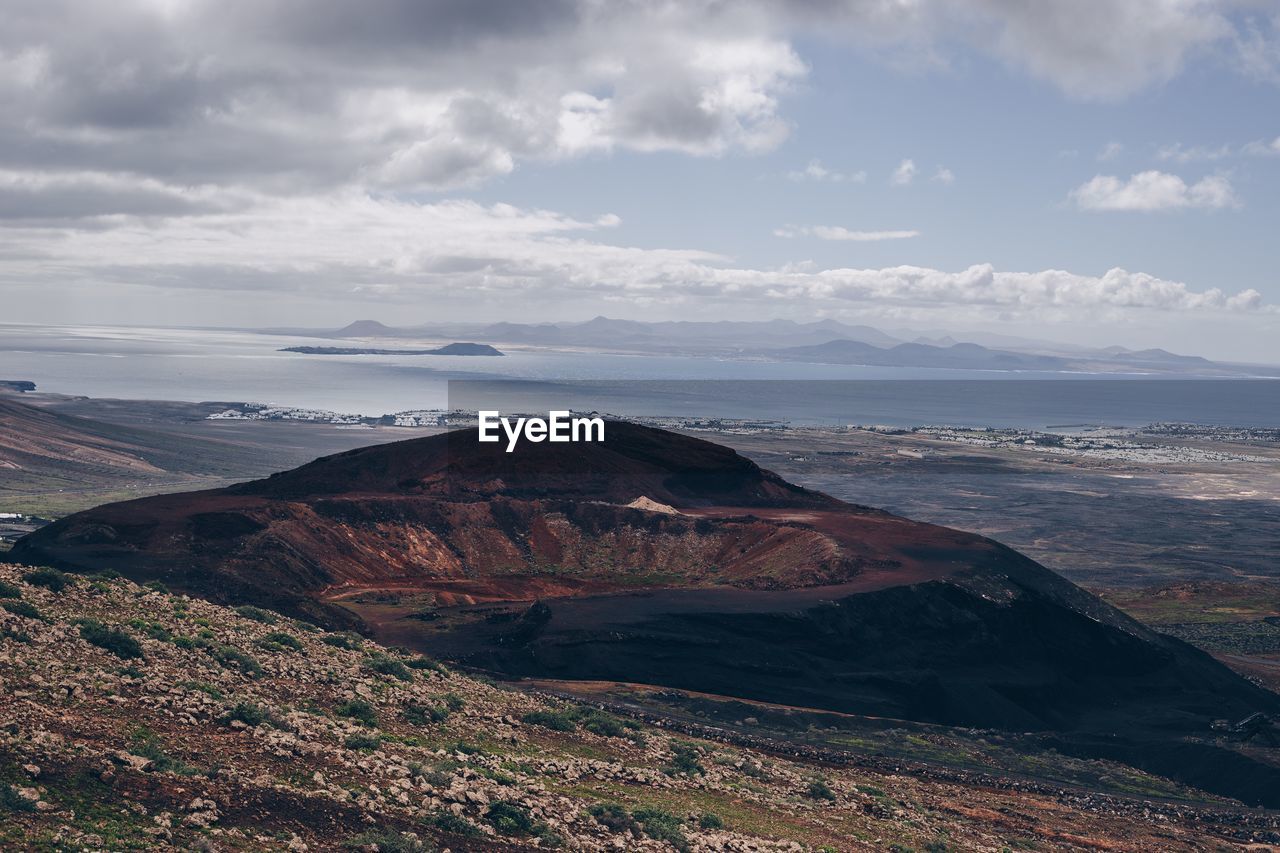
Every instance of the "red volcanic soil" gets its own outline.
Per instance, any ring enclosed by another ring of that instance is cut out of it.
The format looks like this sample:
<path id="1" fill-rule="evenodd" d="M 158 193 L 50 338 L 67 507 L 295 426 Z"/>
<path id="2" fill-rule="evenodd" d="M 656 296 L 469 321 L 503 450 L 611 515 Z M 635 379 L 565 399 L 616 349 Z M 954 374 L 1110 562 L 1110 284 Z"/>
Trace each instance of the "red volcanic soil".
<path id="1" fill-rule="evenodd" d="M 876 585 L 915 582 L 984 563 L 998 546 L 977 537 L 897 518 L 794 486 L 725 447 L 690 437 L 624 423 L 611 423 L 601 445 L 525 444 L 515 454 L 477 441 L 474 430 L 361 449 L 321 459 L 289 472 L 229 488 L 111 504 L 69 517 L 18 544 L 13 557 L 78 569 L 114 569 L 137 579 L 157 579 L 226 602 L 253 601 L 347 625 L 351 613 L 326 605 L 360 591 L 389 590 L 436 594 L 438 604 L 569 596 L 652 587 L 724 587 L 783 589 L 845 583 L 864 576 Z M 677 509 L 675 513 L 626 506 L 640 497 Z"/>

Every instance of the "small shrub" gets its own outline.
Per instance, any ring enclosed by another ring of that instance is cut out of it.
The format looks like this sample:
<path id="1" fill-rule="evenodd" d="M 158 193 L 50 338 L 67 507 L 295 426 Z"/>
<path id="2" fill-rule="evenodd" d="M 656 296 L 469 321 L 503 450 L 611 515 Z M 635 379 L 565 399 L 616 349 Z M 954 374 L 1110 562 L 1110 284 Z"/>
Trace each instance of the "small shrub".
<path id="1" fill-rule="evenodd" d="M 347 849 L 362 850 L 372 846 L 380 853 L 410 853 L 424 849 L 421 842 L 406 834 L 390 831 L 374 831 L 370 830 L 353 837 L 343 842 L 342 846 Z"/>
<path id="2" fill-rule="evenodd" d="M 80 636 L 88 642 L 104 649 L 123 659 L 135 659 L 143 657 L 143 651 L 140 644 L 129 634 L 119 629 L 109 627 L 95 620 L 89 619 L 83 621 L 80 626 Z"/>
<path id="3" fill-rule="evenodd" d="M 418 703 L 410 703 L 405 706 L 402 713 L 406 721 L 415 726 L 425 726 L 445 721 L 448 716 L 448 710 L 435 706 L 425 705 Z"/>
<path id="4" fill-rule="evenodd" d="M 301 643 L 290 634 L 283 632 L 273 632 L 257 641 L 256 645 L 268 651 L 277 652 L 286 650 L 301 651 L 303 647 Z"/>
<path id="5" fill-rule="evenodd" d="M 247 605 L 243 605 L 234 608 L 234 612 L 241 617 L 269 625 L 274 625 L 278 620 L 275 614 L 253 606 Z"/>
<path id="6" fill-rule="evenodd" d="M 183 762 L 168 755 L 163 742 L 155 732 L 144 726 L 136 726 L 130 734 L 130 744 L 127 751 L 153 761 L 155 770 L 166 771 L 188 776 L 196 775 L 197 771 Z"/>
<path id="7" fill-rule="evenodd" d="M 189 690 L 194 690 L 202 692 L 216 700 L 221 700 L 225 697 L 222 692 L 216 686 L 202 682 L 189 680 L 181 682 L 179 686 Z"/>
<path id="8" fill-rule="evenodd" d="M 634 818 L 640 823 L 645 835 L 652 839 L 669 843 L 678 850 L 684 852 L 690 850 L 680 819 L 670 813 L 660 809 L 652 808 L 638 809 L 634 814 Z"/>
<path id="9" fill-rule="evenodd" d="M 274 719 L 267 711 L 255 703 L 247 702 L 239 702 L 222 718 L 224 722 L 229 723 L 237 720 L 249 726 L 254 727 L 267 723 L 273 723 Z"/>
<path id="10" fill-rule="evenodd" d="M 540 823 L 534 827 L 534 832 L 538 839 L 540 848 L 557 849 L 563 847 L 567 840 L 560 834 L 552 830 L 544 823 Z"/>
<path id="11" fill-rule="evenodd" d="M 319 633 L 322 629 L 310 622 L 298 619 L 299 620 L 293 620 L 292 624 L 297 629 L 309 633 Z"/>
<path id="12" fill-rule="evenodd" d="M 456 836 L 465 837 L 476 837 L 482 835 L 481 830 L 470 821 L 460 815 L 456 815 L 449 811 L 441 810 L 429 815 L 425 821 L 428 825 L 442 832 Z"/>
<path id="13" fill-rule="evenodd" d="M 34 802 L 24 797 L 12 786 L 6 783 L 0 783 L 0 810 L 29 812 L 35 810 L 36 806 Z"/>
<path id="14" fill-rule="evenodd" d="M 628 733 L 620 720 L 604 712 L 593 709 L 590 713 L 585 716 L 580 722 L 581 727 L 588 732 L 607 737 L 620 737 Z"/>
<path id="15" fill-rule="evenodd" d="M 158 580 L 154 580 L 146 582 L 142 585 L 144 589 L 166 594 L 169 594 L 170 591 L 165 584 Z"/>
<path id="16" fill-rule="evenodd" d="M 327 634 L 320 639 L 328 645 L 339 648 L 350 650 L 354 650 L 360 648 L 359 641 L 346 634 Z"/>
<path id="17" fill-rule="evenodd" d="M 344 746 L 348 749 L 362 751 L 372 751 L 378 748 L 382 739 L 377 735 L 361 732 L 358 732 L 348 735 L 344 742 Z"/>
<path id="18" fill-rule="evenodd" d="M 724 827 L 724 822 L 718 815 L 708 812 L 700 816 L 699 821 L 699 827 L 706 830 L 720 829 Z"/>
<path id="19" fill-rule="evenodd" d="M 563 713 L 552 711 L 540 710 L 525 714 L 522 718 L 523 722 L 530 725 L 535 725 L 561 732 L 575 731 L 575 724 L 569 716 Z"/>
<path id="20" fill-rule="evenodd" d="M 461 711 L 465 706 L 465 701 L 455 693 L 451 692 L 446 694 L 441 698 L 447 709 L 453 712 Z"/>
<path id="21" fill-rule="evenodd" d="M 620 804 L 614 803 L 597 803 L 589 807 L 588 813 L 598 822 L 614 833 L 630 832 L 638 829 L 638 824 L 628 810 Z"/>
<path id="22" fill-rule="evenodd" d="M 705 769 L 700 762 L 701 752 L 694 744 L 674 742 L 671 744 L 672 758 L 665 768 L 666 772 L 671 775 L 705 775 Z"/>
<path id="23" fill-rule="evenodd" d="M 12 599 L 21 598 L 22 594 L 20 588 L 6 582 L 0 581 L 0 598 Z"/>
<path id="24" fill-rule="evenodd" d="M 228 668 L 235 669 L 251 677 L 256 677 L 262 673 L 262 669 L 258 661 L 248 654 L 233 646 L 217 644 L 210 644 L 206 648 L 214 659 Z"/>
<path id="25" fill-rule="evenodd" d="M 41 567 L 23 575 L 23 580 L 29 584 L 45 588 L 56 593 L 63 591 L 69 583 L 67 575 L 56 569 L 48 567 Z"/>
<path id="26" fill-rule="evenodd" d="M 127 623 L 130 627 L 141 632 L 154 639 L 165 641 L 172 641 L 172 635 L 165 627 L 157 623 L 153 623 L 138 619 L 133 619 Z"/>
<path id="27" fill-rule="evenodd" d="M 344 702 L 335 708 L 335 713 L 340 716 L 356 720 L 366 726 L 375 726 L 377 722 L 376 710 L 369 702 L 359 699 L 355 699 Z"/>
<path id="28" fill-rule="evenodd" d="M 375 654 L 365 661 L 364 667 L 370 671 L 378 674 L 391 676 L 402 681 L 412 681 L 413 677 L 412 671 L 400 660 L 381 654 Z"/>
<path id="29" fill-rule="evenodd" d="M 20 599 L 15 601 L 6 601 L 0 602 L 0 607 L 15 615 L 41 621 L 46 621 L 44 617 L 36 607 L 28 602 Z"/>
<path id="30" fill-rule="evenodd" d="M 172 643 L 177 647 L 186 650 L 194 649 L 200 646 L 200 641 L 194 638 L 186 636 L 176 636 L 172 638 Z"/>
<path id="31" fill-rule="evenodd" d="M 416 656 L 405 660 L 404 663 L 407 667 L 418 670 L 434 671 L 443 674 L 447 674 L 447 671 L 442 664 L 432 658 L 425 656 Z"/>
<path id="32" fill-rule="evenodd" d="M 514 836 L 530 834 L 534 826 L 534 822 L 528 810 L 518 803 L 507 801 L 498 801 L 491 804 L 485 814 L 485 820 L 493 826 L 500 834 Z"/>
<path id="33" fill-rule="evenodd" d="M 816 779 L 809 784 L 807 791 L 807 795 L 811 798 L 817 800 L 834 801 L 838 798 L 835 793 L 824 780 Z"/>
<path id="34" fill-rule="evenodd" d="M 485 750 L 481 747 L 464 741 L 457 741 L 453 747 L 453 751 L 461 753 L 464 755 L 481 755 L 485 754 Z"/>

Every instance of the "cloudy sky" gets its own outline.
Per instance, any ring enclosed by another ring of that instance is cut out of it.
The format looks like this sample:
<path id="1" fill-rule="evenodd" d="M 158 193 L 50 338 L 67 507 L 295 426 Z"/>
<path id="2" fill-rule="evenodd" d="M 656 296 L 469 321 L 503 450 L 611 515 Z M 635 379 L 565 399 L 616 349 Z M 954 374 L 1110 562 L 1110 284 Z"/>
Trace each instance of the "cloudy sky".
<path id="1" fill-rule="evenodd" d="M 401 324 L 447 320 L 586 319 L 596 314 L 641 319 L 837 318 L 893 328 L 997 330 L 1093 344 L 1154 345 L 1226 358 L 1280 362 L 1280 11 L 1274 0 L 798 0 L 794 2 L 382 0 L 163 0 L 95 2 L 0 0 L 0 322 L 338 325 L 361 317 Z"/>

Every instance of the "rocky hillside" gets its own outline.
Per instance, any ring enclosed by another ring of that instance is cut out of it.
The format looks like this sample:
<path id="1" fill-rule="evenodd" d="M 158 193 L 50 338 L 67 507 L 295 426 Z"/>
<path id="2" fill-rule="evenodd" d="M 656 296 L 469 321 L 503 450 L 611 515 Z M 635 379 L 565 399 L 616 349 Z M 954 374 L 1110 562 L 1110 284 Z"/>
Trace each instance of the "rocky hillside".
<path id="1" fill-rule="evenodd" d="M 434 661 L 252 608 L 233 610 L 116 578 L 70 576 L 0 564 L 0 847 L 6 849 L 363 850 L 483 850 L 560 848 L 575 850 L 1000 850 L 1021 849 L 1195 850 L 1253 841 L 1277 841 L 1271 817 L 1240 810 L 1123 801 L 1062 791 L 1029 793 L 1010 783 L 967 786 L 901 773 L 822 766 L 715 741 L 676 735 L 595 709 L 495 685 L 450 671 Z"/>

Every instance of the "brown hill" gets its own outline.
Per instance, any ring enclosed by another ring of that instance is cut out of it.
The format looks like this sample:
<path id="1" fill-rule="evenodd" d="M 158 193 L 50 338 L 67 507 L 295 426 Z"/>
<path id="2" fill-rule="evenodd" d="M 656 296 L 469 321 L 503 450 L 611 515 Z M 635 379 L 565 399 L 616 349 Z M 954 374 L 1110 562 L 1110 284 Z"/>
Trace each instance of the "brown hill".
<path id="1" fill-rule="evenodd" d="M 136 580 L 154 580 L 222 602 L 261 604 L 336 626 L 356 626 L 378 637 L 509 675 L 639 682 L 823 709 L 946 724 L 1073 733 L 1062 748 L 1115 757 L 1214 790 L 1280 806 L 1280 771 L 1203 742 L 1212 720 L 1280 710 L 1280 697 L 1252 686 L 1189 645 L 1158 635 L 1020 554 L 980 537 L 852 506 L 786 482 L 727 448 L 680 434 L 611 422 L 603 444 L 522 444 L 514 454 L 478 441 L 474 430 L 346 452 L 261 480 L 228 488 L 112 504 L 69 517 L 17 542 L 14 559 L 78 569 L 115 569 Z M 677 509 L 679 516 L 626 506 L 641 496 Z"/>

